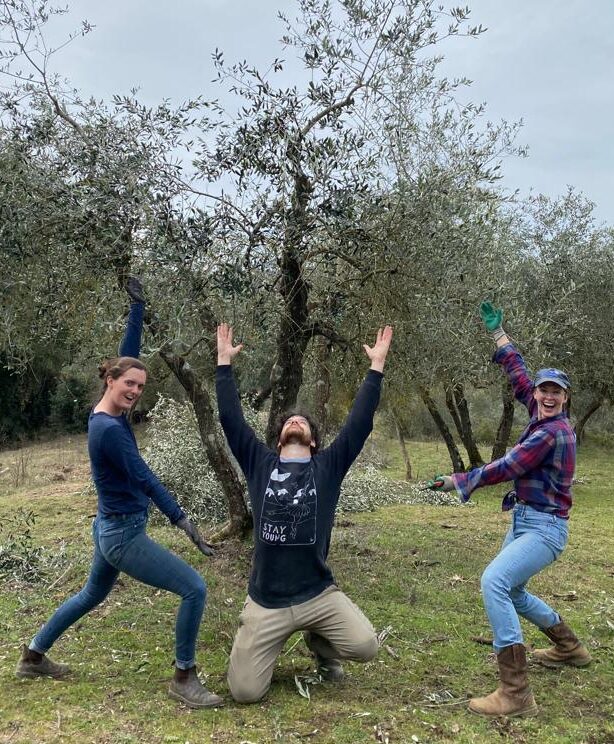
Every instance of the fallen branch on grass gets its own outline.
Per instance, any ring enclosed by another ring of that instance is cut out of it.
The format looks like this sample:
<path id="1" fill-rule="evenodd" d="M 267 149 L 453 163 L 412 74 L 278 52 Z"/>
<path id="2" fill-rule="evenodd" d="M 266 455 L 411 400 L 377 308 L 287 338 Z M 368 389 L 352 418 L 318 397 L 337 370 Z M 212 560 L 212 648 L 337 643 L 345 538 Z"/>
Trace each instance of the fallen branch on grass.
<path id="1" fill-rule="evenodd" d="M 72 562 L 63 573 L 48 586 L 46 587 L 45 591 L 49 591 L 59 583 L 69 572 L 73 567 L 73 566 Z"/>
<path id="2" fill-rule="evenodd" d="M 471 636 L 471 640 L 479 644 L 486 645 L 492 645 L 494 639 L 483 636 Z"/>

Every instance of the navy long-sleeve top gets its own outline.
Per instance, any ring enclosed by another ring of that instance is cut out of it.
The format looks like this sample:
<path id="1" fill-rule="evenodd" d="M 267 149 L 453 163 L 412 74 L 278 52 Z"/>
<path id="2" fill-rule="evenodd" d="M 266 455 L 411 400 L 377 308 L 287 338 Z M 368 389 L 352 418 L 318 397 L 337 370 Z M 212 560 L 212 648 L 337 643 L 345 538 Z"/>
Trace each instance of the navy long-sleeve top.
<path id="1" fill-rule="evenodd" d="M 173 497 L 150 469 L 139 453 L 134 435 L 125 415 L 114 416 L 103 412 L 91 412 L 88 425 L 88 446 L 92 475 L 98 495 L 98 513 L 102 515 L 139 513 L 147 510 L 151 499 L 173 524 L 185 515 Z M 139 358 L 144 308 L 142 303 L 132 303 L 127 321 L 126 330 L 118 355 Z"/>
<path id="2" fill-rule="evenodd" d="M 311 457 L 297 460 L 285 460 L 259 440 L 244 419 L 231 365 L 219 365 L 216 374 L 217 397 L 220 420 L 230 447 L 247 480 L 254 521 L 254 550 L 248 591 L 251 598 L 262 606 L 269 608 L 285 607 L 301 603 L 315 597 L 335 581 L 327 562 L 334 517 L 343 478 L 362 448 L 372 429 L 374 414 L 379 401 L 382 373 L 370 369 L 357 395 L 346 422 L 331 445 Z"/>

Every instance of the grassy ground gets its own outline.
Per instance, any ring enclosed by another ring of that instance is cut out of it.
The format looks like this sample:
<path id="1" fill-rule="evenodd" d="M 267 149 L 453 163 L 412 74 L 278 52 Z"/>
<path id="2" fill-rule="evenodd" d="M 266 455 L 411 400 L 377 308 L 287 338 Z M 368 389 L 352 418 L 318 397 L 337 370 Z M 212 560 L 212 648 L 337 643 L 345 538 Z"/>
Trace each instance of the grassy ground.
<path id="1" fill-rule="evenodd" d="M 59 640 L 51 656 L 69 662 L 75 671 L 70 681 L 19 681 L 12 675 L 19 648 L 66 596 L 80 588 L 87 574 L 90 554 L 90 526 L 96 503 L 84 489 L 88 476 L 84 439 L 79 437 L 0 453 L 0 517 L 5 518 L 22 506 L 38 514 L 32 533 L 34 544 L 61 558 L 39 584 L 22 584 L 5 575 L 0 592 L 0 742 L 214 742 L 218 743 L 309 742 L 514 742 L 607 744 L 614 741 L 614 508 L 611 492 L 614 470 L 609 451 L 588 448 L 580 453 L 569 546 L 560 560 L 533 580 L 533 590 L 555 606 L 587 642 L 595 658 L 589 669 L 553 671 L 531 666 L 531 680 L 541 712 L 537 718 L 484 720 L 465 711 L 466 698 L 491 691 L 496 686 L 496 668 L 490 647 L 471 639 L 491 636 L 479 595 L 480 573 L 496 552 L 509 519 L 498 511 L 501 488 L 475 495 L 476 507 L 396 506 L 361 515 L 339 515 L 329 558 L 339 584 L 361 606 L 385 638 L 378 659 L 366 665 L 347 664 L 347 681 L 338 688 L 308 681 L 314 667 L 298 635 L 290 639 L 276 669 L 271 692 L 261 705 L 237 706 L 229 699 L 224 673 L 246 586 L 250 556 L 249 544 L 227 544 L 214 560 L 206 560 L 170 527 L 152 527 L 152 534 L 203 571 L 210 589 L 208 611 L 200 634 L 199 657 L 211 689 L 226 696 L 227 707 L 211 711 L 192 711 L 178 706 L 165 695 L 173 654 L 173 628 L 177 599 L 123 577 L 109 599 Z M 433 444 L 409 444 L 417 476 L 448 470 L 444 449 Z M 385 444 L 391 478 L 403 472 L 392 443 Z M 544 644 L 544 638 L 533 627 L 525 626 L 528 644 Z M 300 696 L 294 676 L 309 686 L 310 699 Z"/>

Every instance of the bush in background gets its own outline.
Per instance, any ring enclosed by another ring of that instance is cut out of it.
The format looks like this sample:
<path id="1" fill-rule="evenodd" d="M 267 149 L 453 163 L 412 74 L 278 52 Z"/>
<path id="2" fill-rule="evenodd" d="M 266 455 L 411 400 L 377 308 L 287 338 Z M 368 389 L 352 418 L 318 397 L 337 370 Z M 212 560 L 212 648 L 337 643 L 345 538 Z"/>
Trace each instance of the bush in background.
<path id="1" fill-rule="evenodd" d="M 423 483 L 411 483 L 389 479 L 371 463 L 364 466 L 354 466 L 343 481 L 338 509 L 343 512 L 373 511 L 382 506 L 397 504 L 420 504 L 450 506 L 461 506 L 455 493 L 448 493 L 428 491 L 422 491 Z M 468 502 L 467 506 L 473 506 L 472 502 Z"/>
<path id="2" fill-rule="evenodd" d="M 90 383 L 82 377 L 69 376 L 59 380 L 50 398 L 50 410 L 49 423 L 57 431 L 69 433 L 78 433 L 87 431 L 88 416 L 92 406 L 92 396 Z"/>
<path id="3" fill-rule="evenodd" d="M 193 408 L 190 402 L 180 402 L 159 394 L 158 400 L 149 415 L 149 425 L 147 433 L 147 443 L 142 452 L 144 458 L 152 469 L 177 500 L 186 513 L 196 520 L 212 524 L 217 524 L 227 519 L 228 513 L 222 490 L 216 477 L 210 466 L 202 444 Z M 158 510 L 152 510 L 152 516 L 158 514 Z"/>
<path id="4" fill-rule="evenodd" d="M 19 508 L 12 514 L 0 518 L 0 577 L 3 582 L 13 581 L 31 583 L 37 583 L 47 578 L 51 572 L 64 564 L 66 560 L 65 545 L 58 549 L 51 550 L 35 545 L 31 532 L 37 516 L 30 510 Z"/>

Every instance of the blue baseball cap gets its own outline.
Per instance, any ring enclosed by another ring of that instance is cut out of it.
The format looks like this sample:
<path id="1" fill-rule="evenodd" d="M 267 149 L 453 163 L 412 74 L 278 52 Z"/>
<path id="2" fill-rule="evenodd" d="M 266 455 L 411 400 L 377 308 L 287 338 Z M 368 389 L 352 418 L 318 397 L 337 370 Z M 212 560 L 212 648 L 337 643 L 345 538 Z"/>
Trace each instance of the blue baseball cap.
<path id="1" fill-rule="evenodd" d="M 571 383 L 567 374 L 561 370 L 554 368 L 545 368 L 539 370 L 536 374 L 534 384 L 536 387 L 543 383 L 550 382 L 554 383 L 566 390 L 571 389 Z"/>

